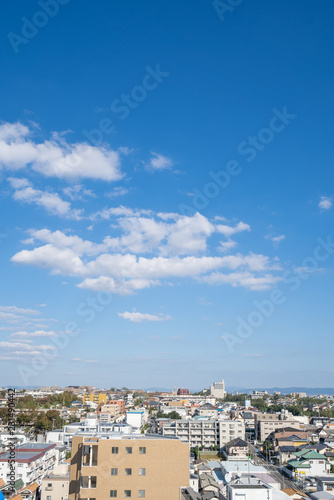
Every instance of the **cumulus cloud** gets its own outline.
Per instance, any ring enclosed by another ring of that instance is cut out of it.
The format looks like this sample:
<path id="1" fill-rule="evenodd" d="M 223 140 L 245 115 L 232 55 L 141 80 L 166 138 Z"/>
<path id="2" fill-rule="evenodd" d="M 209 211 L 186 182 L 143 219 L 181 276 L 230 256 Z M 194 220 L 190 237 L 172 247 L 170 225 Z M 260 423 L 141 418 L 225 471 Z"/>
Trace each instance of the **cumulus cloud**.
<path id="1" fill-rule="evenodd" d="M 123 313 L 118 313 L 118 316 L 131 321 L 131 322 L 140 323 L 144 321 L 155 322 L 159 322 L 168 320 L 172 319 L 170 315 L 158 314 L 147 314 L 136 312 L 129 312 L 127 311 Z"/>
<path id="2" fill-rule="evenodd" d="M 31 249 L 26 248 L 12 256 L 12 261 L 18 264 L 32 265 L 47 268 L 53 273 L 82 278 L 77 287 L 99 291 L 108 291 L 122 295 L 126 295 L 142 289 L 163 284 L 162 280 L 174 278 L 201 278 L 209 284 L 230 284 L 234 286 L 243 286 L 253 289 L 264 289 L 274 284 L 276 279 L 272 272 L 280 270 L 278 262 L 264 255 L 251 253 L 244 255 L 240 253 L 221 256 L 208 255 L 207 240 L 215 233 L 231 234 L 250 229 L 246 223 L 239 223 L 233 227 L 217 225 L 202 215 L 186 216 L 171 213 L 165 214 L 155 214 L 150 211 L 129 209 L 125 207 L 111 208 L 109 216 L 113 218 L 111 235 L 106 236 L 100 243 L 84 240 L 78 236 L 47 229 L 31 230 L 25 244 L 35 246 Z"/>
<path id="3" fill-rule="evenodd" d="M 171 170 L 174 164 L 174 162 L 169 158 L 160 154 L 153 152 L 152 151 L 151 156 L 151 157 L 147 165 L 146 164 L 146 169 L 152 171 L 156 171 Z"/>
<path id="4" fill-rule="evenodd" d="M 322 195 L 318 204 L 318 207 L 322 210 L 328 210 L 332 207 L 333 203 L 331 198 L 329 197 L 323 196 Z"/>
<path id="5" fill-rule="evenodd" d="M 107 145 L 95 146 L 87 142 L 73 143 L 67 142 L 61 134 L 55 134 L 48 140 L 41 142 L 34 141 L 32 137 L 34 131 L 33 127 L 28 127 L 20 123 L 5 123 L 0 124 L 0 169 L 12 171 L 29 168 L 47 177 L 54 177 L 68 179 L 78 179 L 85 178 L 108 181 L 116 181 L 123 177 L 120 169 L 122 150 L 112 150 Z"/>
<path id="6" fill-rule="evenodd" d="M 245 231 L 250 231 L 251 229 L 249 225 L 245 223 L 241 222 L 239 222 L 236 226 L 232 226 L 224 225 L 220 224 L 216 226 L 216 230 L 217 232 L 222 234 L 225 236 L 229 237 L 234 234 Z"/>
<path id="7" fill-rule="evenodd" d="M 68 201 L 64 201 L 57 193 L 35 189 L 27 179 L 9 178 L 11 185 L 15 190 L 13 195 L 13 199 L 22 203 L 33 204 L 44 208 L 48 212 L 53 215 L 64 216 L 68 218 L 79 219 L 82 217 L 82 210 L 72 209 L 71 205 Z"/>
<path id="8" fill-rule="evenodd" d="M 231 250 L 236 246 L 237 246 L 237 242 L 236 242 L 232 240 L 228 239 L 228 240 L 224 242 L 220 242 L 220 246 L 219 246 L 218 250 L 225 253 Z"/>

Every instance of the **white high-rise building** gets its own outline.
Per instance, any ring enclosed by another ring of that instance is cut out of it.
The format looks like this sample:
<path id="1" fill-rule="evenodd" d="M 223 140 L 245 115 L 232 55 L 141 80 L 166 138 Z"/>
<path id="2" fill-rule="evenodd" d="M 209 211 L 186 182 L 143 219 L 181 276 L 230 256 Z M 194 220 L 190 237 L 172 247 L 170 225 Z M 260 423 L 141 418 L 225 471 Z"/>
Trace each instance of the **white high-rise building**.
<path id="1" fill-rule="evenodd" d="M 226 393 L 225 388 L 225 384 L 223 379 L 219 382 L 214 382 L 212 386 L 211 384 L 210 390 L 210 394 L 216 398 L 221 399 L 225 398 Z"/>

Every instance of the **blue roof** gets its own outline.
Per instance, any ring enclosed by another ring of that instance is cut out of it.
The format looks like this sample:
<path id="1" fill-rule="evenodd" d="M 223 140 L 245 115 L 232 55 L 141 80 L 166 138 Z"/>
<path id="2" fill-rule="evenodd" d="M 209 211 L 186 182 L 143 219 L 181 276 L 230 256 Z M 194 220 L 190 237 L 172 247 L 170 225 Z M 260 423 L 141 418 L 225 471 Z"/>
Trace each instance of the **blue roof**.
<path id="1" fill-rule="evenodd" d="M 42 450 L 44 450 L 48 448 L 53 446 L 53 443 L 37 443 L 28 442 L 30 443 L 23 444 L 18 446 L 17 448 L 18 450 L 23 449 Z"/>
<path id="2" fill-rule="evenodd" d="M 221 469 L 221 463 L 218 461 L 212 461 L 208 460 L 207 462 L 207 466 L 211 469 Z"/>
<path id="3" fill-rule="evenodd" d="M 220 482 L 224 482 L 224 475 L 222 471 L 223 470 L 214 470 L 212 473 L 213 478 L 214 478 L 217 483 Z"/>
<path id="4" fill-rule="evenodd" d="M 16 461 L 20 460 L 33 461 L 36 457 L 41 456 L 41 452 L 32 452 L 34 451 L 29 452 L 17 451 L 15 453 L 15 459 Z M 14 457 L 9 453 L 11 452 L 5 452 L 0 454 L 0 462 L 3 460 L 8 460 Z"/>

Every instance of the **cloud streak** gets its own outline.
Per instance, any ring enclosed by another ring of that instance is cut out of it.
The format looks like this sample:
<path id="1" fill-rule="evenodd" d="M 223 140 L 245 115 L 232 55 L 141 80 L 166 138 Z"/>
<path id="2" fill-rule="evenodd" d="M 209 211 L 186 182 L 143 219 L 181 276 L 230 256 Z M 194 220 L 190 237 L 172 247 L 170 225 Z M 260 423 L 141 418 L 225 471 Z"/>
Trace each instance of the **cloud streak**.
<path id="1" fill-rule="evenodd" d="M 126 311 L 123 313 L 118 313 L 118 316 L 124 319 L 126 319 L 132 322 L 136 323 L 140 323 L 145 321 L 154 322 L 158 322 L 170 320 L 173 318 L 169 315 L 161 314 L 151 314 L 136 312 L 130 312 Z"/>

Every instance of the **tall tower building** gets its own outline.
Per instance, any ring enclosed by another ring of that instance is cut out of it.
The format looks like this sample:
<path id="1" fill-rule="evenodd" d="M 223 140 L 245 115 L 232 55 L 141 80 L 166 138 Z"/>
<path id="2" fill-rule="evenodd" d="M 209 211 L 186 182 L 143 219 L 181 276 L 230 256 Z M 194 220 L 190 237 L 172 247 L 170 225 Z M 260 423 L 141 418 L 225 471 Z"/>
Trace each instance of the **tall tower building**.
<path id="1" fill-rule="evenodd" d="M 219 382 L 214 382 L 212 386 L 211 384 L 210 390 L 210 394 L 216 398 L 220 399 L 224 399 L 226 394 L 225 388 L 225 384 L 223 379 Z"/>

